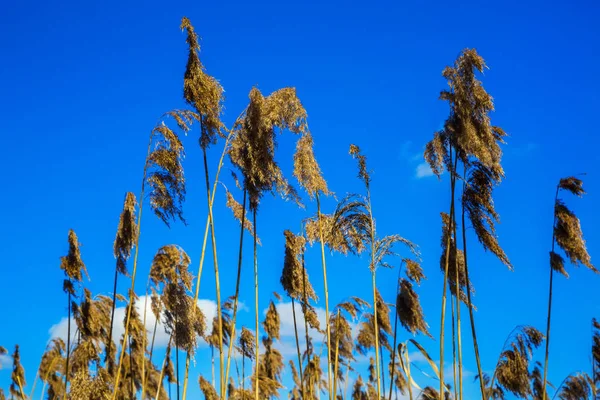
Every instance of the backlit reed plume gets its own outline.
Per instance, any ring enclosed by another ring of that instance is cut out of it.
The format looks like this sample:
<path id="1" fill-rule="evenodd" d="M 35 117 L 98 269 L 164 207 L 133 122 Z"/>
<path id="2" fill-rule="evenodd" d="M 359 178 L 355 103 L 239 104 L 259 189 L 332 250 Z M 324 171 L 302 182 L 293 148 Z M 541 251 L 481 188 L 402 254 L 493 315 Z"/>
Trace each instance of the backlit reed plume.
<path id="1" fill-rule="evenodd" d="M 392 351 L 389 341 L 389 336 L 393 334 L 389 313 L 390 313 L 388 305 L 384 301 L 377 289 L 374 312 L 364 314 L 356 340 L 356 349 L 360 354 L 365 355 L 372 349 L 377 349 L 384 348 Z M 378 388 L 377 384 L 377 380 L 382 371 L 380 358 L 376 357 L 373 383 L 375 384 L 375 388 Z M 381 397 L 376 391 L 376 399 Z M 380 356 L 382 361 L 384 356 Z"/>
<path id="2" fill-rule="evenodd" d="M 293 88 L 283 88 L 265 98 L 257 88 L 253 88 L 249 95 L 250 102 L 242 114 L 236 121 L 233 128 L 234 136 L 229 154 L 232 163 L 242 172 L 243 180 L 244 197 L 248 196 L 249 210 L 253 213 L 254 244 L 255 308 L 255 319 L 256 333 L 259 329 L 258 279 L 257 232 L 256 216 L 260 200 L 265 192 L 277 192 L 284 197 L 299 201 L 295 190 L 287 181 L 275 159 L 276 137 L 277 131 L 288 130 L 296 134 L 301 134 L 307 131 L 306 122 L 306 112 Z M 255 344 L 256 350 L 255 371 L 259 374 L 259 344 L 257 335 Z M 255 399 L 259 400 L 259 385 L 255 385 Z M 234 316 L 237 309 L 237 290 L 234 305 Z M 235 328 L 235 316 L 232 324 Z M 238 263 L 239 270 L 242 263 Z"/>
<path id="3" fill-rule="evenodd" d="M 359 375 L 355 382 L 353 386 L 353 390 L 351 396 L 352 396 L 352 400 L 366 400 L 368 399 L 367 394 L 364 390 L 364 383 L 362 377 Z"/>
<path id="4" fill-rule="evenodd" d="M 214 350 L 222 347 L 229 346 L 231 339 L 230 335 L 231 329 L 231 317 L 232 301 L 231 298 L 225 302 L 221 308 L 221 317 L 215 315 L 212 322 L 212 330 L 205 338 L 211 350 L 212 375 L 213 385 L 215 381 L 214 358 Z M 218 329 L 222 329 L 221 333 Z M 222 339 L 222 343 L 218 342 Z"/>
<path id="5" fill-rule="evenodd" d="M 490 381 L 486 384 L 487 394 L 488 398 L 495 398 L 504 397 L 504 393 L 509 392 L 518 398 L 527 398 L 534 395 L 532 387 L 530 383 L 531 378 L 530 365 L 533 355 L 534 350 L 540 346 L 544 339 L 544 335 L 536 329 L 530 326 L 519 326 L 513 330 L 506 340 Z"/>
<path id="6" fill-rule="evenodd" d="M 325 253 L 324 220 L 321 210 L 321 204 L 320 200 L 322 195 L 326 196 L 331 195 L 314 154 L 314 142 L 312 136 L 307 129 L 298 141 L 296 147 L 296 151 L 294 155 L 294 174 L 298 181 L 301 187 L 305 189 L 311 199 L 316 199 L 317 208 L 316 231 L 320 243 L 321 251 L 321 257 L 324 285 L 324 295 L 326 316 L 326 320 L 330 321 L 329 308 L 329 297 L 327 271 Z M 331 351 L 333 344 L 331 337 L 330 324 L 327 324 L 326 329 L 327 338 L 328 364 L 328 384 L 330 388 L 329 399 L 335 398 L 335 391 L 331 394 L 332 379 L 336 379 L 332 374 L 332 367 L 331 363 L 332 357 Z"/>
<path id="7" fill-rule="evenodd" d="M 70 230 L 68 236 L 69 249 L 67 255 L 62 257 L 60 267 L 63 271 L 66 278 L 63 282 L 63 290 L 67 293 L 68 303 L 67 336 L 67 343 L 64 378 L 65 380 L 65 388 L 68 388 L 69 374 L 69 369 L 71 329 L 71 320 L 72 298 L 76 296 L 76 284 L 82 282 L 82 272 L 87 275 L 87 271 L 85 265 L 81 259 L 80 246 L 77 236 L 73 230 Z"/>
<path id="8" fill-rule="evenodd" d="M 254 350 L 255 336 L 251 331 L 244 327 L 242 327 L 241 333 L 238 339 L 236 350 L 241 354 L 242 358 L 242 374 L 241 389 L 243 393 L 246 393 L 246 390 L 245 361 L 247 357 L 251 362 L 255 356 Z"/>
<path id="9" fill-rule="evenodd" d="M 562 249 L 568 260 L 575 266 L 582 265 L 597 273 L 599 271 L 591 264 L 591 258 L 587 250 L 581 227 L 580 221 L 576 215 L 570 210 L 559 196 L 563 192 L 568 192 L 576 196 L 581 197 L 585 194 L 583 187 L 583 181 L 575 177 L 561 178 L 556 189 L 554 205 L 554 221 L 552 241 L 552 248 L 550 254 L 550 267 L 549 294 L 547 320 L 546 342 L 544 368 L 543 387 L 545 390 L 546 385 L 548 370 L 550 335 L 552 308 L 553 286 L 553 277 L 555 271 L 569 277 L 566 271 L 564 258 L 559 253 L 555 252 L 555 245 Z M 548 397 L 544 389 L 543 400 Z"/>
<path id="10" fill-rule="evenodd" d="M 222 112 L 223 95 L 224 91 L 219 82 L 213 77 L 207 74 L 204 66 L 201 62 L 199 57 L 200 49 L 199 38 L 188 18 L 183 17 L 180 28 L 186 31 L 188 48 L 188 58 L 184 76 L 184 86 L 183 95 L 186 103 L 192 107 L 196 113 L 195 117 L 199 120 L 200 130 L 199 144 L 202 150 L 208 209 L 208 221 L 210 228 L 216 284 L 218 316 L 221 312 L 220 283 L 216 247 L 216 240 L 214 228 L 214 221 L 212 212 L 213 200 L 211 193 L 207 157 L 207 149 L 211 144 L 215 144 L 218 136 L 222 136 L 223 125 L 220 119 Z M 219 346 L 221 396 L 224 397 L 225 385 L 223 347 Z M 183 399 L 186 398 L 188 377 L 191 355 L 187 353 L 184 382 Z M 201 277 L 199 272 L 197 281 L 199 287 Z M 204 254 L 206 241 L 204 241 L 202 252 Z M 218 322 L 221 326 L 220 331 L 222 331 L 222 323 Z M 201 263 L 205 260 L 202 255 Z M 194 313 L 197 306 L 194 305 Z"/>
<path id="11" fill-rule="evenodd" d="M 304 372 L 306 395 L 303 399 L 318 400 L 322 393 L 329 390 L 327 379 L 323 377 L 324 374 L 321 367 L 321 357 L 317 354 L 313 354 L 311 358 L 308 361 Z"/>
<path id="12" fill-rule="evenodd" d="M 13 369 L 11 375 L 11 384 L 9 388 L 9 392 L 12 398 L 23 400 L 25 400 L 26 396 L 23 389 L 26 385 L 25 376 L 25 371 L 21 363 L 20 353 L 19 349 L 19 345 L 15 345 L 15 350 L 12 356 L 13 364 Z"/>
<path id="13" fill-rule="evenodd" d="M 137 230 L 135 217 L 136 199 L 134 193 L 127 192 L 123 208 L 120 217 L 116 236 L 113 247 L 116 260 L 116 264 L 113 289 L 112 306 L 110 321 L 109 335 L 107 343 L 105 361 L 108 365 L 108 370 L 112 375 L 114 366 L 114 357 L 112 353 L 112 334 L 114 322 L 114 315 L 116 307 L 117 286 L 118 274 L 128 276 L 127 267 L 127 261 L 131 255 L 131 251 L 136 241 Z"/>
<path id="14" fill-rule="evenodd" d="M 64 373 L 64 355 L 66 350 L 64 341 L 58 337 L 51 340 L 51 341 L 42 357 L 38 371 L 38 373 L 43 383 L 42 394 L 46 393 L 46 385 L 48 386 L 47 399 L 59 399 L 64 397 L 65 393 L 64 381 L 61 377 Z"/>
<path id="15" fill-rule="evenodd" d="M 214 386 L 201 375 L 199 377 L 199 385 L 203 395 L 204 395 L 205 400 L 217 400 L 220 398 L 216 391 Z"/>
<path id="16" fill-rule="evenodd" d="M 333 374 L 333 383 L 332 392 L 335 399 L 337 395 L 338 381 L 344 382 L 344 367 L 348 373 L 352 369 L 352 365 L 356 360 L 353 352 L 354 348 L 353 340 L 352 323 L 358 320 L 362 315 L 364 310 L 368 303 L 357 297 L 352 297 L 340 303 L 334 308 L 334 312 L 331 317 L 330 324 L 331 337 L 333 348 L 332 356 Z"/>
<path id="17" fill-rule="evenodd" d="M 108 382 L 110 378 L 107 373 L 99 374 L 95 376 L 91 376 L 82 370 L 74 374 L 69 393 L 69 399 L 110 400 L 110 391 L 108 388 Z"/>
<path id="18" fill-rule="evenodd" d="M 382 370 L 382 355 L 380 352 L 379 324 L 380 320 L 378 316 L 378 292 L 376 286 L 376 272 L 379 267 L 392 268 L 386 259 L 397 255 L 394 250 L 395 244 L 403 244 L 407 246 L 412 253 L 418 256 L 418 252 L 417 248 L 413 243 L 399 235 L 391 235 L 380 238 L 377 236 L 373 212 L 371 194 L 371 178 L 367 166 L 367 159 L 358 146 L 351 144 L 349 152 L 352 157 L 357 160 L 358 166 L 358 178 L 365 184 L 366 194 L 365 204 L 363 208 L 366 212 L 366 216 L 360 217 L 361 221 L 366 219 L 368 223 L 364 225 L 364 237 L 369 245 L 370 255 L 370 260 L 369 269 L 371 273 L 374 310 L 374 337 L 376 369 L 376 378 L 377 398 L 381 398 L 382 394 L 381 382 Z M 391 334 L 391 328 L 385 329 L 386 333 Z M 389 315 L 387 318 L 389 322 Z"/>
<path id="19" fill-rule="evenodd" d="M 284 231 L 285 241 L 285 247 L 284 264 L 280 281 L 284 290 L 291 300 L 296 346 L 298 361 L 298 367 L 300 372 L 299 381 L 301 384 L 299 387 L 300 392 L 304 394 L 303 384 L 304 380 L 303 367 L 297 323 L 295 303 L 297 299 L 302 304 L 308 302 L 308 299 L 317 300 L 315 292 L 309 280 L 301 258 L 304 253 L 306 240 L 303 236 L 293 234 L 290 230 Z"/>
<path id="20" fill-rule="evenodd" d="M 178 219 L 185 223 L 183 216 L 182 205 L 186 193 L 184 173 L 182 163 L 185 154 L 182 142 L 174 131 L 161 121 L 151 131 L 148 144 L 148 152 L 144 166 L 142 184 L 139 199 L 140 199 L 134 244 L 135 250 L 131 275 L 131 282 L 130 293 L 135 293 L 135 285 L 137 270 L 137 263 L 143 206 L 147 185 L 150 190 L 149 196 L 150 206 L 153 211 L 166 225 L 170 227 L 170 221 Z M 162 117 L 172 117 L 180 129 L 185 133 L 190 130 L 189 126 L 194 120 L 193 113 L 183 110 L 175 110 L 165 113 Z M 118 361 L 114 387 L 119 387 L 122 365 L 125 354 L 125 346 L 121 351 Z M 128 337 L 130 328 L 130 312 L 128 312 L 125 321 L 125 328 L 124 337 Z M 117 400 L 117 390 L 112 395 L 112 400 Z"/>
<path id="21" fill-rule="evenodd" d="M 129 350 L 123 364 L 123 379 L 118 387 L 118 391 L 120 391 L 122 396 L 126 396 L 130 398 L 136 398 L 137 391 L 141 389 L 144 374 L 143 367 L 145 363 L 145 350 L 144 345 L 147 332 L 139 313 L 137 303 L 139 298 L 134 293 L 130 292 L 128 296 L 129 300 L 126 306 L 126 315 L 129 315 L 130 330 L 128 336 L 123 336 L 121 342 L 121 348 L 124 349 L 128 348 Z M 127 322 L 124 319 L 123 323 Z"/>
<path id="22" fill-rule="evenodd" d="M 275 304 L 271 301 L 268 308 L 262 325 L 266 334 L 262 339 L 265 352 L 259 356 L 258 372 L 252 377 L 253 385 L 258 385 L 261 400 L 279 396 L 278 392 L 283 386 L 281 383 L 281 376 L 284 367 L 283 358 L 280 352 L 273 346 L 275 341 L 280 339 L 280 319 Z"/>
<path id="23" fill-rule="evenodd" d="M 445 68 L 442 74 L 450 87 L 440 93 L 440 99 L 449 102 L 450 114 L 442 130 L 434 134 L 434 138 L 427 144 L 424 156 L 434 173 L 440 177 L 445 168 L 449 173 L 451 196 L 449 218 L 452 229 L 452 234 L 456 241 L 456 222 L 455 195 L 457 178 L 463 181 L 461 226 L 465 264 L 465 277 L 467 304 L 472 304 L 468 267 L 465 215 L 468 215 L 478 239 L 485 249 L 493 253 L 510 268 L 510 263 L 497 241 L 494 224 L 498 221 L 498 216 L 494 209 L 492 198 L 492 189 L 500 183 L 504 174 L 500 163 L 502 153 L 500 145 L 506 135 L 502 129 L 491 124 L 489 114 L 494 108 L 492 97 L 486 92 L 476 75 L 486 69 L 485 60 L 473 49 L 464 49 L 453 65 Z M 446 290 L 451 249 L 451 245 L 446 245 L 440 333 L 440 368 L 442 375 L 440 382 L 440 400 L 444 397 L 443 388 L 445 311 L 446 307 Z M 472 307 L 468 307 L 482 397 L 486 396 L 485 391 Z M 457 322 L 460 326 L 460 304 L 457 300 Z M 462 179 L 458 172 L 458 162 L 462 162 Z M 459 383 L 459 396 L 462 396 L 462 379 Z M 455 297 L 460 299 L 457 285 Z M 457 283 L 462 280 L 458 276 Z M 461 351 L 459 347 L 459 361 Z"/>
<path id="24" fill-rule="evenodd" d="M 589 375 L 583 372 L 579 372 L 570 375 L 566 378 L 558 389 L 556 396 L 561 400 L 579 400 L 596 399 L 597 393 L 593 380 Z"/>
<path id="25" fill-rule="evenodd" d="M 93 299 L 90 291 L 84 287 L 83 294 L 80 304 L 73 302 L 72 307 L 73 318 L 77 326 L 78 333 L 77 346 L 73 349 L 71 357 L 72 361 L 70 371 L 71 376 L 80 375 L 89 375 L 90 369 L 93 363 L 98 371 L 103 368 L 99 367 L 102 353 L 103 347 L 107 346 L 109 334 L 108 329 L 110 322 L 111 308 L 113 303 L 110 297 L 106 296 L 98 296 Z"/>
<path id="26" fill-rule="evenodd" d="M 200 310 L 194 311 L 193 299 L 189 294 L 192 288 L 193 277 L 188 270 L 190 258 L 179 246 L 169 245 L 159 249 L 152 262 L 150 273 L 151 282 L 158 287 L 162 285 L 161 303 L 164 307 L 165 329 L 173 337 L 175 348 L 175 356 L 178 361 L 179 348 L 192 355 L 195 350 L 198 336 L 203 336 L 205 329 L 205 317 Z M 178 399 L 179 397 L 179 379 L 177 379 Z M 178 371 L 178 364 L 176 370 Z"/>
<path id="27" fill-rule="evenodd" d="M 418 399 L 423 400 L 435 400 L 440 398 L 440 396 L 434 387 L 428 386 L 423 389 L 418 398 Z M 448 395 L 447 393 L 446 396 Z"/>
<path id="28" fill-rule="evenodd" d="M 413 334 L 420 332 L 430 337 L 432 337 L 428 330 L 428 325 L 425 321 L 423 312 L 418 295 L 414 289 L 412 283 L 406 279 L 401 279 L 396 300 L 396 307 L 398 318 L 401 324 L 405 329 Z"/>
<path id="29" fill-rule="evenodd" d="M 402 326 L 410 332 L 414 334 L 420 331 L 429 336 L 431 336 L 427 330 L 428 326 L 425 320 L 418 296 L 413 288 L 412 283 L 420 284 L 426 278 L 419 262 L 411 259 L 403 259 L 398 274 L 398 279 L 396 291 L 396 300 L 394 317 L 393 340 L 389 364 L 390 378 L 390 387 L 388 396 L 388 400 L 391 400 L 393 387 L 395 387 L 403 393 L 407 386 L 401 370 L 404 370 L 402 354 L 400 350 L 402 346 L 397 347 L 398 331 L 397 333 L 398 321 L 400 320 Z M 401 278 L 402 266 L 404 266 L 406 278 Z"/>
<path id="30" fill-rule="evenodd" d="M 234 218 L 240 223 L 240 235 L 238 251 L 238 261 L 235 293 L 233 297 L 232 322 L 230 325 L 230 330 L 228 334 L 231 336 L 231 340 L 234 340 L 235 332 L 235 321 L 237 317 L 239 292 L 240 292 L 243 247 L 244 231 L 246 230 L 252 235 L 257 244 L 260 244 L 260 239 L 256 236 L 256 232 L 252 223 L 248 218 L 246 214 L 247 206 L 247 192 L 243 190 L 243 203 L 241 204 L 236 200 L 231 192 L 226 187 L 226 206 L 233 212 Z M 233 352 L 233 346 L 229 346 L 228 351 L 226 365 L 225 377 L 229 379 L 231 361 Z M 232 171 L 232 175 L 238 188 L 241 188 L 236 174 Z M 237 392 L 239 396 L 244 396 L 246 393 L 245 389 Z"/>

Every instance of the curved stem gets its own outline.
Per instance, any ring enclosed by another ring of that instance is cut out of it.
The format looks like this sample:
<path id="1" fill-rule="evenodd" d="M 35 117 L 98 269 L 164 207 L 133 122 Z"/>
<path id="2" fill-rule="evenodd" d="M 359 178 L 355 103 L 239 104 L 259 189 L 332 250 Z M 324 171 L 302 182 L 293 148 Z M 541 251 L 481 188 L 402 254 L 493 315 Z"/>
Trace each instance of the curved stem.
<path id="1" fill-rule="evenodd" d="M 465 267 L 465 274 L 467 298 L 468 302 L 467 307 L 469 311 L 470 322 L 474 349 L 480 384 L 480 387 L 482 398 L 486 398 L 485 383 L 483 377 L 483 371 L 481 365 L 480 357 L 475 325 L 471 296 L 470 277 L 469 278 L 468 262 L 467 243 L 466 236 L 465 211 L 464 200 L 462 203 L 462 212 L 461 225 L 463 241 L 463 248 Z M 463 180 L 463 192 L 465 184 Z M 465 175 L 466 173 L 466 165 L 465 167 Z"/>
<path id="2" fill-rule="evenodd" d="M 151 344 L 148 362 L 151 369 L 152 367 L 152 359 L 155 340 L 158 322 L 159 321 L 160 313 L 159 316 L 155 318 L 155 322 L 154 324 L 152 337 Z M 142 368 L 142 374 L 143 378 L 142 385 L 142 392 L 141 399 L 144 399 L 145 390 L 148 376 L 150 371 L 146 373 L 144 368 Z M 144 321 L 143 326 L 146 327 L 146 307 L 145 305 L 144 316 Z M 145 346 L 145 339 L 143 347 L 145 352 L 146 344 Z M 148 293 L 148 291 L 145 292 Z M 147 293 L 146 296 L 147 299 Z"/>
<path id="3" fill-rule="evenodd" d="M 69 370 L 70 349 L 71 327 L 71 293 L 69 290 L 68 295 L 68 321 L 67 344 L 67 350 L 65 370 L 65 392 L 64 397 L 66 400 L 68 390 Z"/>
<path id="4" fill-rule="evenodd" d="M 398 311 L 399 310 L 395 309 L 394 314 L 395 315 L 394 320 L 394 332 L 392 352 L 391 359 L 391 372 L 389 393 L 388 400 L 391 400 L 392 396 L 392 389 L 394 386 L 395 366 L 396 360 L 396 356 L 397 348 L 396 349 L 397 342 L 397 335 L 398 315 Z M 400 290 L 400 276 L 402 268 L 402 263 L 399 268 L 397 284 L 397 289 L 396 293 L 399 294 Z"/>
<path id="5" fill-rule="evenodd" d="M 137 263 L 139 251 L 139 242 L 140 238 L 142 214 L 144 199 L 145 185 L 148 167 L 148 158 L 150 153 L 154 130 L 150 135 L 148 145 L 147 154 L 143 171 L 143 176 L 139 201 L 139 211 L 136 229 L 135 244 L 135 248 L 132 271 L 131 278 L 131 286 L 129 294 L 130 303 L 135 292 L 135 282 L 137 270 Z M 123 340 L 123 345 L 117 366 L 117 371 L 114 384 L 115 389 L 112 396 L 112 400 L 116 400 L 117 396 L 120 378 L 120 374 L 127 340 Z M 129 334 L 131 311 L 131 306 L 127 313 L 125 324 L 124 338 L 128 338 Z"/>
<path id="6" fill-rule="evenodd" d="M 339 358 L 339 340 L 340 336 L 339 331 L 340 313 L 340 309 L 338 308 L 336 323 L 336 334 L 335 357 L 334 363 L 333 384 L 333 398 L 335 399 L 336 398 L 337 388 L 337 382 Z"/>
<path id="7" fill-rule="evenodd" d="M 167 357 L 169 356 L 169 351 L 167 351 L 164 358 L 161 370 L 158 381 L 157 382 L 157 390 L 155 398 L 155 400 L 159 400 L 160 389 L 162 388 L 163 382 L 164 371 L 166 366 Z M 172 339 L 172 335 L 170 335 L 167 347 L 168 348 L 170 347 Z"/>
<path id="8" fill-rule="evenodd" d="M 445 385 L 444 382 L 444 342 L 446 303 L 446 296 L 448 280 L 449 261 L 451 242 L 451 225 L 448 228 L 448 236 L 446 246 L 444 273 L 442 299 L 442 304 L 440 330 L 440 375 L 439 400 L 444 400 Z M 449 224 L 452 224 L 455 211 L 455 197 L 456 165 L 459 157 L 455 157 L 454 166 L 454 170 L 450 171 L 451 191 L 451 200 L 450 209 Z M 449 149 L 450 158 L 452 159 L 452 145 Z"/>
<path id="9" fill-rule="evenodd" d="M 203 269 L 209 230 L 213 222 L 212 219 L 212 210 L 214 202 L 216 190 L 225 155 L 226 155 L 232 138 L 233 138 L 233 134 L 231 131 L 228 135 L 220 158 L 212 188 L 212 193 L 209 189 L 207 164 L 205 150 L 204 152 L 205 178 L 206 182 L 209 202 L 209 212 L 207 218 L 203 239 L 202 248 L 198 270 L 194 299 L 193 314 L 197 311 L 201 280 Z M 186 398 L 189 370 L 191 355 L 187 353 L 186 360 L 186 366 L 184 374 L 183 396 L 183 400 Z M 214 226 L 212 229 L 213 238 L 214 240 Z M 215 254 L 215 265 L 216 263 L 216 252 Z M 216 246 L 213 242 L 213 248 Z"/>
<path id="10" fill-rule="evenodd" d="M 107 349 L 105 357 L 105 363 L 108 363 L 109 367 L 109 372 L 112 372 L 112 357 L 111 353 L 112 345 L 112 336 L 114 321 L 114 317 L 116 306 L 117 283 L 118 279 L 118 269 L 115 267 L 114 283 L 113 288 L 112 306 L 111 315 L 109 335 L 109 339 L 107 345 Z M 111 358 L 111 363 L 108 362 L 109 357 Z"/>
<path id="11" fill-rule="evenodd" d="M 456 262 L 455 269 L 455 294 L 454 294 L 456 305 L 456 335 L 458 362 L 458 395 L 460 400 L 462 400 L 463 394 L 463 375 L 462 352 L 461 316 L 460 284 L 460 278 L 458 261 Z M 457 244 L 456 218 L 454 214 L 452 222 L 454 243 Z M 458 260 L 457 248 L 455 244 L 454 248 L 454 259 Z M 465 233 L 465 227 L 462 223 L 462 232 Z M 462 206 L 463 212 L 462 214 L 464 218 L 464 203 Z M 466 167 L 463 176 L 466 177 Z M 464 191 L 464 177 L 463 179 L 463 193 Z M 456 381 L 455 383 L 455 392 L 456 390 Z M 463 242 L 465 239 L 463 235 Z"/>
<path id="12" fill-rule="evenodd" d="M 328 388 L 332 387 L 331 355 L 331 338 L 329 322 L 329 299 L 327 275 L 327 271 L 325 257 L 324 239 L 322 221 L 322 217 L 320 203 L 320 197 L 318 192 L 315 192 L 316 202 L 317 202 L 318 224 L 321 248 L 321 254 L 324 284 L 325 298 L 326 325 L 327 343 L 327 348 L 328 354 L 327 358 L 328 374 Z M 332 400 L 332 395 L 330 390 L 329 393 L 329 399 Z"/>
<path id="13" fill-rule="evenodd" d="M 404 353 L 406 361 L 406 370 L 408 383 L 409 399 L 409 400 L 413 400 L 412 385 L 412 381 L 410 369 L 411 366 L 408 352 L 406 350 L 406 346 L 404 346 Z"/>
<path id="14" fill-rule="evenodd" d="M 225 378 L 224 371 L 223 335 L 222 307 L 221 300 L 220 283 L 218 261 L 216 242 L 216 238 L 214 226 L 214 221 L 212 209 L 212 203 L 209 180 L 208 168 L 206 150 L 203 148 L 203 156 L 207 195 L 209 219 L 210 220 L 211 238 L 215 276 L 218 327 L 219 349 L 219 367 L 220 388 L 221 398 L 225 399 L 226 387 L 224 380 Z M 189 361 L 185 363 L 189 365 Z"/>
<path id="15" fill-rule="evenodd" d="M 376 273 L 377 265 L 375 265 L 375 228 L 372 209 L 370 190 L 367 182 L 367 194 L 369 217 L 370 222 L 371 260 L 372 286 L 373 293 L 374 325 L 376 365 L 377 387 L 378 400 L 381 398 L 381 375 L 382 371 L 380 369 L 380 351 L 379 334 L 378 319 L 377 300 L 376 277 Z"/>
<path id="16" fill-rule="evenodd" d="M 236 321 L 238 308 L 240 286 L 241 280 L 241 273 L 243 253 L 244 223 L 246 219 L 246 210 L 247 192 L 245 189 L 243 192 L 242 216 L 240 224 L 240 235 L 238 255 L 238 263 L 235 292 L 234 299 L 230 333 L 230 343 L 234 343 Z M 227 361 L 225 379 L 226 383 L 228 381 L 230 372 L 230 366 L 232 355 L 233 345 L 230 345 L 228 349 Z"/>
<path id="17" fill-rule="evenodd" d="M 307 315 L 308 299 L 306 287 L 307 287 L 307 277 L 305 261 L 305 249 L 303 248 L 301 257 L 302 261 L 303 277 L 303 315 L 305 331 L 306 349 L 307 366 L 310 365 L 311 348 L 311 344 L 309 336 L 308 323 Z M 309 399 L 312 399 L 311 392 L 312 394 L 312 386 L 307 385 L 303 379 L 302 383 L 302 387 L 304 388 L 308 387 L 307 394 Z"/>
<path id="18" fill-rule="evenodd" d="M 297 322 L 295 308 L 295 304 L 294 297 L 290 296 L 292 305 L 293 320 L 296 345 L 297 355 L 299 367 L 300 377 L 300 381 L 301 383 L 300 388 L 301 398 L 304 399 L 303 383 L 303 370 L 301 354 L 300 349 L 299 338 L 297 326 Z"/>

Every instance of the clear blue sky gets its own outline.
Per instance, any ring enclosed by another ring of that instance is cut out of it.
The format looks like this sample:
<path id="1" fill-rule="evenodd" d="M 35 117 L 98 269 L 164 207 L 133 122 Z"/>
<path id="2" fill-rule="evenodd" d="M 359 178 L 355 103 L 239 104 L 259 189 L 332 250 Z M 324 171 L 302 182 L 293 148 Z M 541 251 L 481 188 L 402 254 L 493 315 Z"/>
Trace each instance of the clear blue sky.
<path id="1" fill-rule="evenodd" d="M 248 90 L 256 84 L 265 94 L 283 86 L 294 86 L 307 109 L 316 144 L 316 153 L 328 182 L 338 196 L 361 189 L 353 162 L 347 154 L 350 142 L 362 146 L 373 173 L 373 201 L 380 234 L 398 233 L 420 244 L 427 280 L 419 290 L 427 318 L 435 337 L 439 332 L 441 277 L 439 266 L 440 211 L 447 211 L 448 183 L 416 175 L 423 147 L 447 116 L 447 106 L 436 98 L 445 84 L 440 72 L 466 47 L 475 47 L 490 66 L 483 79 L 497 106 L 492 121 L 510 133 L 504 159 L 506 180 L 494 194 L 502 221 L 497 233 L 516 270 L 511 273 L 471 239 L 471 265 L 484 370 L 492 369 L 506 335 L 519 323 L 545 328 L 548 270 L 554 188 L 559 177 L 586 171 L 587 197 L 568 200 L 580 217 L 593 261 L 600 258 L 600 215 L 594 205 L 600 203 L 596 112 L 600 108 L 598 4 L 592 1 L 572 2 L 533 1 L 455 2 L 410 0 L 402 2 L 188 2 L 17 2 L 4 4 L 0 27 L 2 144 L 4 171 L 0 207 L 4 210 L 0 232 L 2 247 L 0 301 L 2 312 L 0 344 L 11 349 L 19 342 L 30 384 L 52 327 L 66 314 L 59 259 L 66 251 L 67 229 L 74 228 L 83 244 L 82 253 L 92 279 L 86 283 L 94 293 L 110 293 L 114 268 L 112 244 L 125 191 L 139 191 L 148 133 L 162 112 L 182 106 L 182 77 L 187 55 L 185 37 L 178 28 L 182 16 L 189 16 L 203 39 L 201 57 L 210 74 L 218 78 L 226 90 L 225 120 L 229 125 L 246 104 Z M 570 268 L 571 279 L 556 278 L 550 379 L 557 384 L 572 370 L 589 370 L 590 319 L 600 316 L 597 294 L 600 278 L 587 270 Z M 185 211 L 190 226 L 175 225 L 170 231 L 148 213 L 144 221 L 140 249 L 141 276 L 138 287 L 142 287 L 151 258 L 160 245 L 176 242 L 189 252 L 196 269 L 205 218 L 205 201 L 196 130 L 186 138 L 188 194 Z M 283 229 L 299 230 L 300 220 L 316 210 L 312 203 L 305 212 L 268 196 L 260 209 L 259 220 L 262 308 L 278 285 L 283 256 Z M 366 261 L 333 255 L 330 259 L 331 303 L 353 294 L 370 298 Z M 237 229 L 220 199 L 215 213 L 225 294 L 233 294 Z M 378 284 L 387 300 L 393 301 L 396 271 L 382 271 Z M 318 293 L 323 293 L 317 247 L 309 254 L 309 271 Z M 283 136 L 280 144 L 281 164 L 289 176 L 293 137 Z M 214 278 L 208 263 L 200 297 L 214 299 Z M 246 270 L 242 297 L 250 309 L 241 318 L 244 323 L 251 322 L 250 271 Z M 470 336 L 465 328 L 465 365 L 474 372 Z M 0 388 L 9 386 L 10 370 L 0 369 Z M 437 342 L 421 339 L 436 356 Z M 220 150 L 219 145 L 211 153 L 212 166 Z"/>

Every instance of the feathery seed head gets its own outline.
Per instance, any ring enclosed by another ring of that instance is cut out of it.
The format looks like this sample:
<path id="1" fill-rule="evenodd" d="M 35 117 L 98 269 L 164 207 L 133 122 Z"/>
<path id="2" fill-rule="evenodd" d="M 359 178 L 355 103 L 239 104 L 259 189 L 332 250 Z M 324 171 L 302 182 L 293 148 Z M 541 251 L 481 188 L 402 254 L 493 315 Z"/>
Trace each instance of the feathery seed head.
<path id="1" fill-rule="evenodd" d="M 116 237 L 114 243 L 114 255 L 117 260 L 117 269 L 122 275 L 127 275 L 127 270 L 126 263 L 131 254 L 131 251 L 136 241 L 137 227 L 135 217 L 136 199 L 134 194 L 130 192 L 127 192 L 123 208 L 120 217 Z"/>

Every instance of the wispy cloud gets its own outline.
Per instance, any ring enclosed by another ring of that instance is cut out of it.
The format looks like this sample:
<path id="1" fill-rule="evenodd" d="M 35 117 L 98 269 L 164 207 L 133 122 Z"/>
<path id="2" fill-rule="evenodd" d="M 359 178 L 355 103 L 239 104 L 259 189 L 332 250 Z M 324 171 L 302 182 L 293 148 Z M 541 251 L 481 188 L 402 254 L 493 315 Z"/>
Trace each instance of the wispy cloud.
<path id="1" fill-rule="evenodd" d="M 418 179 L 434 176 L 434 174 L 430 167 L 426 162 L 423 162 L 418 165 L 417 165 L 415 174 L 416 178 L 420 178 Z"/>
<path id="2" fill-rule="evenodd" d="M 0 356 L 0 370 L 4 369 L 8 369 L 12 367 L 12 359 L 9 355 L 5 355 L 3 354 L 1 355 Z"/>
<path id="3" fill-rule="evenodd" d="M 415 165 L 415 178 L 419 179 L 434 176 L 433 172 L 427 163 L 423 161 L 423 152 L 415 149 L 411 141 L 406 141 L 401 144 L 399 151 L 398 159 L 403 160 L 412 166 Z"/>

